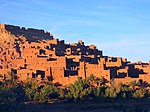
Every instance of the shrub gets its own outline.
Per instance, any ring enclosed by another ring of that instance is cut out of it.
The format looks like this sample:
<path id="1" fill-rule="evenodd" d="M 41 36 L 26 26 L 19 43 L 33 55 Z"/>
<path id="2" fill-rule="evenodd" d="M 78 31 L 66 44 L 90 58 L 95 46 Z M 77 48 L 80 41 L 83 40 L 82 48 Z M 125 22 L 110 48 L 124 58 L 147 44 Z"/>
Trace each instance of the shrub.
<path id="1" fill-rule="evenodd" d="M 1 90 L 0 93 L 0 107 L 1 111 L 10 111 L 14 110 L 12 111 L 17 111 L 21 109 L 22 109 L 22 107 L 24 103 L 24 99 L 25 97 L 23 89 L 21 86 L 19 86 L 15 88 L 10 88 L 6 90 Z"/>

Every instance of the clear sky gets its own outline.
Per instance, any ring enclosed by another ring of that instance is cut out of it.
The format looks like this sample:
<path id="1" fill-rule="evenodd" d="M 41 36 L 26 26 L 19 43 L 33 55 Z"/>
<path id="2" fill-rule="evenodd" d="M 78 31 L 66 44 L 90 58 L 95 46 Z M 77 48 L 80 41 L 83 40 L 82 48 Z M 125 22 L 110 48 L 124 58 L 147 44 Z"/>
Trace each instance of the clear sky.
<path id="1" fill-rule="evenodd" d="M 150 60 L 150 0 L 0 0 L 0 22 L 3 23 L 16 25 L 43 29 L 49 31 L 56 37 L 64 40 L 68 43 L 73 43 L 80 39 L 84 41 L 86 45 L 91 44 L 95 44 L 98 48 L 104 52 L 104 55 L 113 56 L 124 57 L 131 61 L 138 61 L 140 60 L 144 62 Z"/>

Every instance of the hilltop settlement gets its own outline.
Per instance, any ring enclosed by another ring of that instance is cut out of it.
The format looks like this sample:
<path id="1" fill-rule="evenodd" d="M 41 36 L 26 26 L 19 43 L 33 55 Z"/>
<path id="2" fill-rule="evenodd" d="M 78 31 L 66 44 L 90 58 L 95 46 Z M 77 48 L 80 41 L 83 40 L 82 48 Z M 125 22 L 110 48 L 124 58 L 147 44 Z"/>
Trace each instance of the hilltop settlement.
<path id="1" fill-rule="evenodd" d="M 17 75 L 19 81 L 25 81 L 28 77 L 33 78 L 40 82 L 43 81 L 50 81 L 54 83 L 58 83 L 64 86 L 73 83 L 79 76 L 83 79 L 90 76 L 92 74 L 97 77 L 107 79 L 109 82 L 112 78 L 116 84 L 121 83 L 119 82 L 125 83 L 129 82 L 133 80 L 140 81 L 138 80 L 145 81 L 150 83 L 150 62 L 146 63 L 138 62 L 132 63 L 125 58 L 119 57 L 115 57 L 103 56 L 103 52 L 95 47 L 97 46 L 92 44 L 87 47 L 81 39 L 77 43 L 67 44 L 62 40 L 54 38 L 52 34 L 43 30 L 35 29 L 3 24 L 0 24 L 0 73 L 2 76 L 0 80 L 3 80 L 8 73 L 8 72 L 12 72 L 12 73 Z"/>

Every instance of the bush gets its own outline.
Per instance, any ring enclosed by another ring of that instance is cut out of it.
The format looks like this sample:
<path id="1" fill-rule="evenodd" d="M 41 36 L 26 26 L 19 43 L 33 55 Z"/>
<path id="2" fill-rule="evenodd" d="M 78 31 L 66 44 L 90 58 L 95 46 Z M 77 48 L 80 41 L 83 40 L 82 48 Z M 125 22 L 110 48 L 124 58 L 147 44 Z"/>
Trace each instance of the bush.
<path id="1" fill-rule="evenodd" d="M 19 86 L 15 88 L 10 88 L 6 90 L 1 90 L 0 93 L 0 107 L 1 111 L 13 111 L 11 110 L 16 111 L 22 109 L 23 104 L 24 106 L 24 101 L 25 97 L 23 89 L 21 86 Z"/>

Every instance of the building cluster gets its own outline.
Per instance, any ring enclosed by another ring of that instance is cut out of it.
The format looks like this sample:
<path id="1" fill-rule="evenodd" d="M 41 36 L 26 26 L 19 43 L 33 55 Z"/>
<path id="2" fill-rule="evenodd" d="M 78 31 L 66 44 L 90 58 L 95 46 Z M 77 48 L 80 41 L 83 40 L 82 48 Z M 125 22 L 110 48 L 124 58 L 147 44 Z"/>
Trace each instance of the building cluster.
<path id="1" fill-rule="evenodd" d="M 145 81 L 150 83 L 150 63 L 144 63 L 140 62 L 132 63 L 128 61 L 124 58 L 119 57 L 115 57 L 103 56 L 102 51 L 98 50 L 95 45 L 84 46 L 84 41 L 80 40 L 76 43 L 72 44 L 64 44 L 64 40 L 60 40 L 53 38 L 53 35 L 43 30 L 39 30 L 31 28 L 27 29 L 23 27 L 21 28 L 17 26 L 2 24 L 0 24 L 0 74 L 2 75 L 1 79 L 3 79 L 7 76 L 8 72 L 12 72 L 12 73 L 17 75 L 18 79 L 21 81 L 25 81 L 28 77 L 35 78 L 39 81 L 52 81 L 53 83 L 57 83 L 62 85 L 66 85 L 72 83 L 79 77 L 86 78 L 92 74 L 98 77 L 107 79 L 109 82 L 112 78 L 117 83 L 125 83 L 134 80 L 140 80 Z"/>

